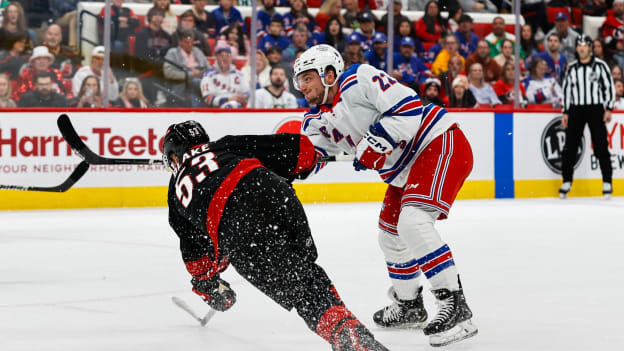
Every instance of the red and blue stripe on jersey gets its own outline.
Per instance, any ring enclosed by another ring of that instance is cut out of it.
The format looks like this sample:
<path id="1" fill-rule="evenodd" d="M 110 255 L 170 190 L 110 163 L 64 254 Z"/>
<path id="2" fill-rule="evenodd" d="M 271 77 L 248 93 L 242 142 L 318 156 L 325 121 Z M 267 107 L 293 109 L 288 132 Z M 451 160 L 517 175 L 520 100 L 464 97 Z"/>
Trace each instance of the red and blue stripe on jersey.
<path id="1" fill-rule="evenodd" d="M 407 144 L 399 158 L 392 167 L 386 169 L 382 169 L 378 171 L 384 182 L 391 183 L 410 163 L 421 146 L 424 140 L 428 137 L 431 130 L 441 119 L 447 113 L 444 108 L 433 104 L 429 104 L 420 110 L 422 110 L 421 124 L 415 137 L 410 140 Z M 408 107 L 410 104 L 414 105 L 414 101 L 404 101 L 408 99 L 406 98 L 396 106 L 383 115 L 387 115 L 391 110 L 400 111 L 406 111 L 403 113 L 413 113 L 412 111 L 418 108 Z M 420 101 L 417 96 L 412 98 L 416 98 L 420 104 Z"/>

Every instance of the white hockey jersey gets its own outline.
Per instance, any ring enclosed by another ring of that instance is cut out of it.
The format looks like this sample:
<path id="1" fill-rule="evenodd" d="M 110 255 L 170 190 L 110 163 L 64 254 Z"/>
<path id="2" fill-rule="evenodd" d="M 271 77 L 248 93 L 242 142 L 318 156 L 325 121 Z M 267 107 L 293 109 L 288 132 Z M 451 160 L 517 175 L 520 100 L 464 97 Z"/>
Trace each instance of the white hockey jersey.
<path id="1" fill-rule="evenodd" d="M 229 71 L 225 72 L 220 70 L 219 65 L 215 65 L 215 67 L 207 72 L 205 74 L 201 81 L 200 85 L 202 96 L 207 101 L 210 106 L 219 107 L 225 103 L 227 99 L 237 93 L 249 94 L 249 82 L 245 81 L 243 74 L 232 65 Z"/>
<path id="2" fill-rule="evenodd" d="M 523 82 L 525 89 L 527 99 L 530 104 L 547 104 L 562 105 L 563 101 L 563 92 L 561 87 L 557 82 L 555 78 L 545 78 L 541 80 L 535 80 L 528 77 Z"/>
<path id="3" fill-rule="evenodd" d="M 404 187 L 411 167 L 415 160 L 431 141 L 449 129 L 455 122 L 447 113 L 445 109 L 432 104 L 423 107 L 419 96 L 411 89 L 399 83 L 385 73 L 367 64 L 354 64 L 341 75 L 338 82 L 339 90 L 331 104 L 316 106 L 306 113 L 302 125 L 302 133 L 308 136 L 321 155 L 355 154 L 358 143 L 371 126 L 379 123 L 398 146 L 387 157 L 383 168 L 377 171 L 385 182 L 394 186 Z"/>
<path id="4" fill-rule="evenodd" d="M 266 109 L 275 108 L 288 108 L 293 109 L 298 107 L 297 101 L 295 96 L 289 92 L 284 90 L 278 97 L 274 95 L 266 88 L 261 89 L 256 89 L 256 99 L 254 108 L 262 108 Z"/>

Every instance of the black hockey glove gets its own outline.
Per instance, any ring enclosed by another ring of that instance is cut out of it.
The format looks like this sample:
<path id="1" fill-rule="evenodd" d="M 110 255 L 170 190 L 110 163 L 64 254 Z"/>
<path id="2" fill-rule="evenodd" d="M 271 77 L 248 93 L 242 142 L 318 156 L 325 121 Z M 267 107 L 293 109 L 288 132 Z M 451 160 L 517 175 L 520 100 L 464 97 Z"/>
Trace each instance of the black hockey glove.
<path id="1" fill-rule="evenodd" d="M 236 300 L 236 293 L 230 288 L 230 284 L 217 276 L 207 280 L 200 280 L 194 277 L 191 281 L 193 288 L 192 290 L 197 294 L 212 308 L 222 312 L 227 310 L 235 304 Z"/>

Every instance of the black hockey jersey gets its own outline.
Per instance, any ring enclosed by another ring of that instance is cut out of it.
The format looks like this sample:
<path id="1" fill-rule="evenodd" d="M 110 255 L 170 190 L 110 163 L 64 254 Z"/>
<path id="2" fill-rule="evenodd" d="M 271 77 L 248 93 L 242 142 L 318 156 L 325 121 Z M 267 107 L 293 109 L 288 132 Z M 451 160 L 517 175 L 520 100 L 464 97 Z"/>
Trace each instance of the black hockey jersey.
<path id="1" fill-rule="evenodd" d="M 304 178 L 311 172 L 316 164 L 316 155 L 313 145 L 306 136 L 294 134 L 227 136 L 214 142 L 195 146 L 185 153 L 177 172 L 171 177 L 168 194 L 169 216 L 169 223 L 180 239 L 180 247 L 187 270 L 194 276 L 200 279 L 208 279 L 227 267 L 228 260 L 219 249 L 219 223 L 231 194 L 235 191 L 240 180 L 245 177 L 253 177 L 255 169 L 266 168 L 278 175 L 287 179 Z"/>

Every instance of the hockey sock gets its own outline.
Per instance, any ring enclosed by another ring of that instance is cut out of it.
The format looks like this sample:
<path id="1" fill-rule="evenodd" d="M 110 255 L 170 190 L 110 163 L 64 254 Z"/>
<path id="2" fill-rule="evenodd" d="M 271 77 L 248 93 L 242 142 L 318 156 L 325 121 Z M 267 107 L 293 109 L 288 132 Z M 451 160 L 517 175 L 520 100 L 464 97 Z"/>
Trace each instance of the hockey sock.
<path id="1" fill-rule="evenodd" d="M 411 300 L 415 298 L 420 285 L 419 281 L 421 274 L 419 266 L 411 251 L 405 242 L 396 234 L 380 230 L 378 236 L 379 244 L 384 254 L 390 279 L 395 292 L 398 298 L 402 300 Z"/>
<path id="2" fill-rule="evenodd" d="M 459 289 L 457 278 L 457 270 L 450 249 L 442 240 L 438 232 L 434 227 L 434 222 L 438 215 L 438 211 L 427 211 L 421 208 L 414 206 L 406 206 L 402 208 L 398 223 L 398 231 L 401 238 L 408 246 L 416 260 L 421 270 L 432 286 L 433 290 L 444 288 L 454 291 Z"/>

